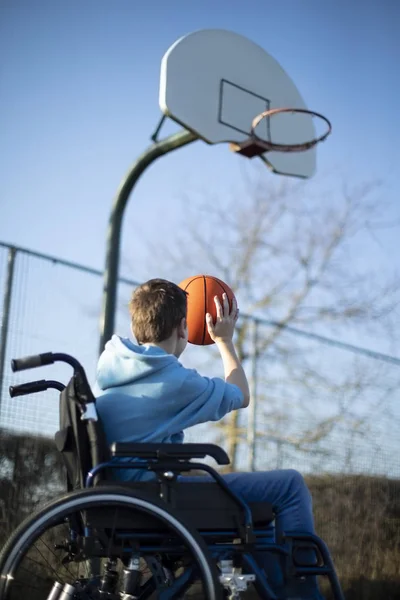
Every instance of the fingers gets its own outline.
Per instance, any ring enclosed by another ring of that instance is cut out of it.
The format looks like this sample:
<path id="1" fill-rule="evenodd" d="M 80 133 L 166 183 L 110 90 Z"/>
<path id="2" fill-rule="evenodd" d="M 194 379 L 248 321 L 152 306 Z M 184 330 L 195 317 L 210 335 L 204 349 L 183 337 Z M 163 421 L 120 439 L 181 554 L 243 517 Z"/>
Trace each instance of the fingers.
<path id="1" fill-rule="evenodd" d="M 232 302 L 232 306 L 230 315 L 232 319 L 234 319 L 235 324 L 238 319 L 239 315 L 239 310 L 237 305 L 237 301 L 235 297 L 233 297 Z"/>
<path id="2" fill-rule="evenodd" d="M 219 299 L 217 295 L 216 297 L 215 295 L 214 300 L 216 308 L 216 313 L 217 319 L 222 319 L 224 315 L 223 309 L 222 307 Z"/>
<path id="3" fill-rule="evenodd" d="M 236 314 L 238 311 L 237 302 L 235 297 L 233 297 L 232 300 L 232 306 L 231 311 L 230 313 L 233 318 L 236 318 Z"/>
<path id="4" fill-rule="evenodd" d="M 222 298 L 222 307 L 218 296 L 215 296 L 214 299 L 216 307 L 217 313 L 217 318 L 221 319 L 224 317 L 228 317 L 232 315 L 231 311 L 230 313 L 229 301 L 226 293 L 223 293 Z"/>
<path id="5" fill-rule="evenodd" d="M 216 308 L 216 313 L 217 319 L 221 319 L 224 317 L 231 317 L 235 322 L 238 318 L 239 312 L 236 299 L 233 295 L 232 302 L 232 306 L 230 310 L 229 304 L 229 300 L 226 293 L 223 293 L 222 298 L 223 305 L 222 306 L 218 296 L 214 296 L 214 300 Z"/>
<path id="6" fill-rule="evenodd" d="M 213 321 L 212 316 L 210 313 L 206 313 L 206 322 L 208 330 L 209 333 L 212 334 L 214 329 L 214 325 Z"/>
<path id="7" fill-rule="evenodd" d="M 224 317 L 228 317 L 230 316 L 230 312 L 229 301 L 226 293 L 223 293 L 223 301 Z"/>

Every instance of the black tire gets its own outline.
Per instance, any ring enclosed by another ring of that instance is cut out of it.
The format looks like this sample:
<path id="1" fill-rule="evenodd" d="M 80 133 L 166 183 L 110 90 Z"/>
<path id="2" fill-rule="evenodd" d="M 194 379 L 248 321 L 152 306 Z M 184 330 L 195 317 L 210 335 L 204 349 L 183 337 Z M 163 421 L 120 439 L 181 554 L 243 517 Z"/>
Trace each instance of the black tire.
<path id="1" fill-rule="evenodd" d="M 67 514 L 101 506 L 114 506 L 146 513 L 158 519 L 182 539 L 197 563 L 200 574 L 206 600 L 222 600 L 223 596 L 222 586 L 219 582 L 219 573 L 206 545 L 198 532 L 183 522 L 181 518 L 166 504 L 160 501 L 155 501 L 117 486 L 107 487 L 107 489 L 101 488 L 82 490 L 70 493 L 49 503 L 33 515 L 22 522 L 13 534 L 9 537 L 0 554 L 0 600 L 8 600 L 14 575 L 24 556 L 39 537 L 51 527 L 61 523 Z"/>

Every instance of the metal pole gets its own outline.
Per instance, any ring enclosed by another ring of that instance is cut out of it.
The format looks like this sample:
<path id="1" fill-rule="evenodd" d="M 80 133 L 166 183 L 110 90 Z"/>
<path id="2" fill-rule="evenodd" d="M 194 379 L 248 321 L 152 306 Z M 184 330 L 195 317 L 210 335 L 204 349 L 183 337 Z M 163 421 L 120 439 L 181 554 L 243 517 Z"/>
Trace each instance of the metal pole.
<path id="1" fill-rule="evenodd" d="M 14 276 L 15 260 L 17 252 L 16 248 L 10 246 L 8 253 L 8 257 L 6 278 L 3 301 L 3 305 L 1 325 L 0 344 L 0 406 L 1 408 L 3 381 L 7 346 L 7 341 L 9 326 L 10 309 L 11 303 L 13 280 Z"/>
<path id="2" fill-rule="evenodd" d="M 122 220 L 129 197 L 136 183 L 147 167 L 159 157 L 199 139 L 194 133 L 184 130 L 155 143 L 146 150 L 136 161 L 121 184 L 114 200 L 110 216 L 107 236 L 106 259 L 103 288 L 103 296 L 100 329 L 101 334 L 99 351 L 102 352 L 107 341 L 111 338 L 114 331 L 115 314 L 117 290 Z"/>
<path id="3" fill-rule="evenodd" d="M 253 319 L 252 336 L 251 369 L 250 396 L 250 402 L 248 418 L 248 429 L 247 436 L 249 448 L 249 469 L 251 472 L 256 470 L 256 410 L 257 404 L 258 364 L 258 321 Z"/>

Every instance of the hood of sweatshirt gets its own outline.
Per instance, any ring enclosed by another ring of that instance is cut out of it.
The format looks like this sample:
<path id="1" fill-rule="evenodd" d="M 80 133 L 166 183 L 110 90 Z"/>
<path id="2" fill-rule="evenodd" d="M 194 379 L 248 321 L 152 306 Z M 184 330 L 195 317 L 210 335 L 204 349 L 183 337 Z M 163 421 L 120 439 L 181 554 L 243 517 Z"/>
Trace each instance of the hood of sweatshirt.
<path id="1" fill-rule="evenodd" d="M 178 359 L 157 346 L 145 345 L 135 345 L 132 341 L 127 338 L 121 338 L 117 335 L 113 335 L 112 339 L 107 343 L 98 363 L 96 379 L 96 383 L 101 390 L 106 390 L 111 387 L 119 386 L 129 384 L 137 381 L 161 370 L 169 366 L 174 363 L 178 363 Z"/>

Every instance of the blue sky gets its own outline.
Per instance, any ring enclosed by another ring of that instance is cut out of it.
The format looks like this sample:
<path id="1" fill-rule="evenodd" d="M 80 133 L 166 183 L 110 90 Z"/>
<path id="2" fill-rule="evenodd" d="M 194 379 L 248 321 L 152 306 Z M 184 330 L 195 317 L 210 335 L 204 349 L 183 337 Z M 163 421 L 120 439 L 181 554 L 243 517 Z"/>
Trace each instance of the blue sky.
<path id="1" fill-rule="evenodd" d="M 398 79 L 400 4 L 389 0 L 381 2 L 308 1 L 284 0 L 275 4 L 251 0 L 185 2 L 80 0 L 58 1 L 3 0 L 0 6 L 0 207 L 0 239 L 102 268 L 104 263 L 105 231 L 112 199 L 122 177 L 138 154 L 149 144 L 149 138 L 159 118 L 158 97 L 159 67 L 162 54 L 181 35 L 202 28 L 227 28 L 253 39 L 275 57 L 295 81 L 309 106 L 331 118 L 335 132 L 319 150 L 319 180 L 329 168 L 336 168 L 358 181 L 372 176 L 384 179 L 386 197 L 397 200 L 399 188 L 396 175 L 399 155 L 397 132 L 399 123 L 398 102 L 400 84 Z M 199 142 L 159 161 L 143 176 L 128 206 L 123 242 L 124 254 L 145 255 L 142 243 L 150 233 L 156 216 L 167 207 L 172 220 L 178 211 L 176 199 L 185 189 L 208 182 L 213 189 L 225 189 L 239 176 L 227 147 L 211 147 Z M 383 260 L 394 261 L 397 234 L 384 235 L 383 245 L 374 251 L 383 252 Z M 131 278 L 147 276 L 141 265 L 132 261 Z M 266 185 L 277 177 L 266 172 Z"/>

